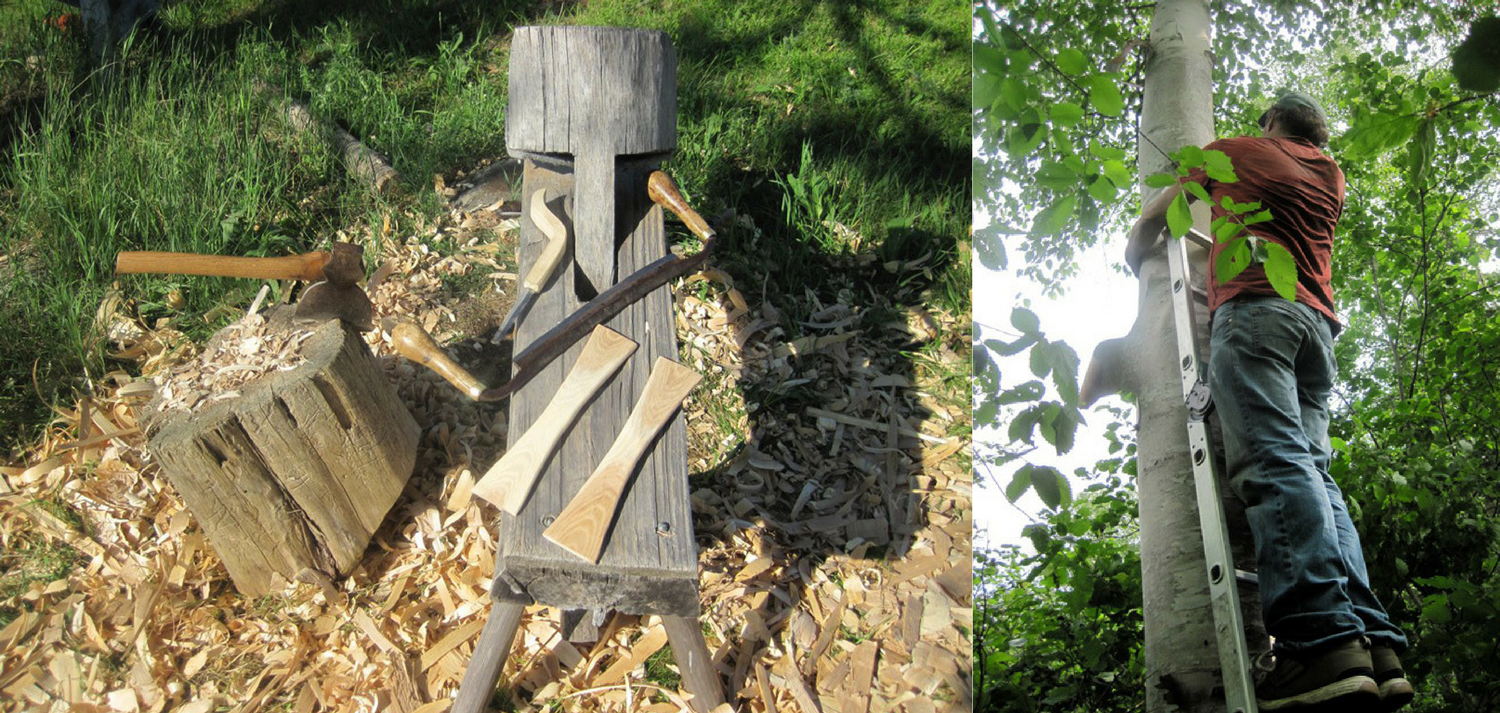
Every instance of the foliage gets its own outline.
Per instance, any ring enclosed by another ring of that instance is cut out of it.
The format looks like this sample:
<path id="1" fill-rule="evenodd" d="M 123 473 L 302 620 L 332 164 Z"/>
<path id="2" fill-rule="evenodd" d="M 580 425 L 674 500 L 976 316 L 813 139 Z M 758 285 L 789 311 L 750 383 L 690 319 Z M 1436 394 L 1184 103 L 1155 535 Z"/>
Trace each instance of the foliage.
<path id="1" fill-rule="evenodd" d="M 1134 487 L 1116 474 L 1083 490 L 1076 499 L 1025 531 L 1036 552 L 1025 556 L 1012 544 L 993 551 L 977 550 L 975 556 L 975 624 L 976 646 L 975 679 L 977 710 L 996 713 L 1030 713 L 1036 711 L 1121 712 L 1139 709 L 1134 696 L 1121 696 L 1120 691 L 1138 690 L 1145 684 L 1142 654 L 1140 562 L 1134 529 Z"/>
<path id="2" fill-rule="evenodd" d="M 1487 666 L 1500 639 L 1500 506 L 1492 476 L 1500 471 L 1500 295 L 1494 260 L 1500 247 L 1500 190 L 1494 172 L 1500 101 L 1494 91 L 1466 82 L 1461 86 L 1453 74 L 1476 62 L 1473 52 L 1452 52 L 1467 32 L 1479 37 L 1486 31 L 1473 9 L 1460 3 L 1219 3 L 1213 9 L 1217 134 L 1248 133 L 1266 100 L 1282 88 L 1299 88 L 1325 98 L 1336 131 L 1329 152 L 1341 164 L 1350 184 L 1347 204 L 1334 248 L 1334 288 L 1346 328 L 1336 347 L 1341 379 L 1336 383 L 1332 430 L 1338 455 L 1331 467 L 1358 524 L 1376 590 L 1414 647 L 1404 659 L 1420 694 L 1413 711 L 1491 711 L 1500 702 L 1500 678 Z M 1045 295 L 1066 289 L 1073 256 L 1121 226 L 1135 207 L 1117 190 L 1112 202 L 1098 176 L 1119 189 L 1133 177 L 1134 106 L 1141 67 L 1128 65 L 1151 8 L 1043 3 L 976 4 L 976 213 L 991 222 L 975 232 L 979 263 L 1034 282 Z M 1035 543 L 1036 528 L 1067 522 L 1080 497 L 1043 515 L 1047 524 L 1028 529 L 1039 554 L 1000 565 L 993 553 L 980 554 L 977 585 L 992 602 L 1008 602 L 1012 627 L 1032 627 L 1028 646 L 1078 645 L 1077 633 L 1099 627 L 1055 602 L 1069 593 L 1068 574 L 1048 579 L 1055 570 L 1081 566 L 1073 555 Z M 1016 389 L 982 358 L 1016 342 L 976 334 L 976 426 L 982 434 L 1007 434 L 1009 412 L 985 405 Z M 1086 709 L 1086 686 L 1025 668 L 1014 696 L 1046 710 Z M 1023 664 L 1009 645 L 1009 631 L 983 635 L 984 677 L 1002 676 Z M 1091 102 L 1094 77 L 1118 72 L 1125 85 L 1122 113 Z M 1027 449 L 980 443 L 981 470 L 1024 458 Z M 1033 621 L 1028 606 L 1065 623 L 1050 629 Z M 1224 259 L 1248 262 L 1256 247 L 1247 242 Z M 1069 48 L 1101 48 L 1081 64 Z M 996 306 L 977 306 L 977 319 Z"/>

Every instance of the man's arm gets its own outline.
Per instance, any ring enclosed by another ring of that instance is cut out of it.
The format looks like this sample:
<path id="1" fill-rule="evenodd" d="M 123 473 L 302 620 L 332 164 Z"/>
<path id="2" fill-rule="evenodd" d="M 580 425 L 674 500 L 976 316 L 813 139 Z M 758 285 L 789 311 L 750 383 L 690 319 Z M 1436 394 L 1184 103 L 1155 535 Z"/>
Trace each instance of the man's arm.
<path id="1" fill-rule="evenodd" d="M 1138 276 L 1141 261 L 1149 250 L 1155 243 L 1166 226 L 1166 213 L 1171 203 L 1182 190 L 1179 183 L 1165 189 L 1154 199 L 1143 208 L 1141 216 L 1130 231 L 1126 249 L 1126 262 Z M 1187 197 L 1190 202 L 1196 199 L 1190 192 Z"/>

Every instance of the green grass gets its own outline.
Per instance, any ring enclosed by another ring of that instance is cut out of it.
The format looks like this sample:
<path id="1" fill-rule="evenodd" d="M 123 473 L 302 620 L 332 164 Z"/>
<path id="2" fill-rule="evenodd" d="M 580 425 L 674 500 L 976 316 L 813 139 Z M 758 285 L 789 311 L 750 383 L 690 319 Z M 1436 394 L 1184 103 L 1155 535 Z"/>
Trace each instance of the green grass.
<path id="1" fill-rule="evenodd" d="M 600 0 L 583 3 L 404 0 L 297 3 L 286 0 L 213 0 L 169 5 L 158 32 L 136 36 L 118 65 L 96 72 L 80 38 L 63 36 L 44 22 L 67 8 L 46 0 L 20 0 L 0 8 L 0 320 L 10 331 L 0 343 L 0 447 L 29 444 L 49 415 L 48 404 L 73 399 L 85 369 L 96 374 L 112 366 L 93 314 L 111 283 L 114 253 L 132 248 L 272 256 L 320 248 L 336 233 L 411 214 L 437 217 L 444 209 L 431 180 L 503 154 L 509 29 L 520 24 L 627 25 L 665 30 L 679 54 L 679 150 L 667 165 L 699 211 L 711 219 L 731 209 L 761 229 L 725 228 L 717 263 L 782 309 L 789 337 L 800 336 L 795 308 L 807 290 L 831 297 L 835 273 L 868 283 L 873 291 L 966 313 L 969 299 L 969 19 L 966 7 L 946 2 L 875 0 L 866 3 Z M 294 135 L 255 87 L 273 83 L 390 157 L 405 181 L 401 196 L 380 200 L 349 181 L 325 142 Z M 219 304 L 249 302 L 257 285 L 234 279 L 129 276 L 117 283 L 148 321 L 165 317 L 197 339 L 223 326 L 200 318 Z M 888 274 L 880 264 L 930 255 L 932 268 L 919 276 Z M 165 304 L 174 289 L 187 299 L 180 311 Z"/>

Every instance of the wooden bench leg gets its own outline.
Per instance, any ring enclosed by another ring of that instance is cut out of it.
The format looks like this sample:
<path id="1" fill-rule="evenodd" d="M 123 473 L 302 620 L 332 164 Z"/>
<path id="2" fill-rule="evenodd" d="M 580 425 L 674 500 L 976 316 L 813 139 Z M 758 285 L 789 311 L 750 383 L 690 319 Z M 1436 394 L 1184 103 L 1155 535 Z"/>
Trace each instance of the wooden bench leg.
<path id="1" fill-rule="evenodd" d="M 678 616 L 663 616 L 662 621 L 687 691 L 693 695 L 692 704 L 697 713 L 709 713 L 726 702 L 722 684 L 712 662 L 698 619 Z"/>
<path id="2" fill-rule="evenodd" d="M 453 706 L 450 713 L 484 713 L 494 692 L 525 608 L 522 604 L 497 601 L 493 605 L 486 624 L 476 645 Z"/>

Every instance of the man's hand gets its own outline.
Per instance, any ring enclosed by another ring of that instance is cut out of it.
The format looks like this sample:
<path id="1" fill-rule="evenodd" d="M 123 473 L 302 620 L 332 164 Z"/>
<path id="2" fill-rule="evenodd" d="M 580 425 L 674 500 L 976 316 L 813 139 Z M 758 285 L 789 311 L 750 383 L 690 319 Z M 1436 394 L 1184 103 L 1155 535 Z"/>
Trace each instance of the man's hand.
<path id="1" fill-rule="evenodd" d="M 1138 277 L 1142 261 L 1159 237 L 1163 227 L 1163 221 L 1143 217 L 1132 226 L 1126 246 L 1125 259 L 1134 274 Z"/>

